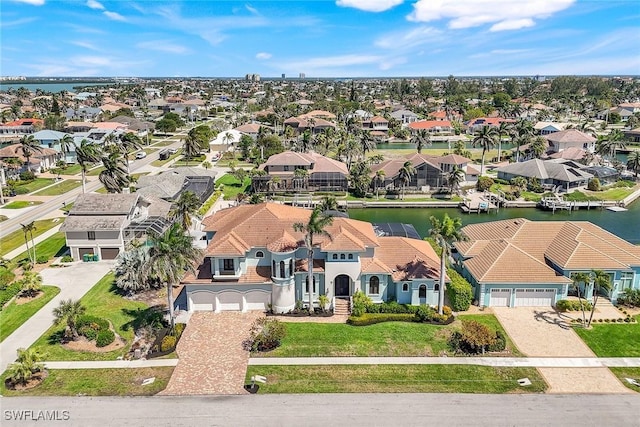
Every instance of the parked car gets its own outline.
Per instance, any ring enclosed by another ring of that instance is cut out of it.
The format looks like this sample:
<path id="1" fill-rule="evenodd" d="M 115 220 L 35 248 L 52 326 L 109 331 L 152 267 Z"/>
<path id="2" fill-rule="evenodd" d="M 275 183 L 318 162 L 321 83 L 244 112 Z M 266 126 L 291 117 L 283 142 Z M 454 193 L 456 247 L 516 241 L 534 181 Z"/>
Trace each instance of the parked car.
<path id="1" fill-rule="evenodd" d="M 141 152 L 136 153 L 135 158 L 138 159 L 142 159 L 146 157 L 147 155 L 147 153 L 143 151 L 139 151 Z"/>
<path id="2" fill-rule="evenodd" d="M 177 153 L 177 149 L 175 148 L 170 148 L 169 147 L 168 152 L 172 155 Z"/>
<path id="3" fill-rule="evenodd" d="M 213 155 L 211 160 L 214 161 L 214 162 L 219 160 L 220 159 L 220 155 L 221 154 L 217 153 Z"/>

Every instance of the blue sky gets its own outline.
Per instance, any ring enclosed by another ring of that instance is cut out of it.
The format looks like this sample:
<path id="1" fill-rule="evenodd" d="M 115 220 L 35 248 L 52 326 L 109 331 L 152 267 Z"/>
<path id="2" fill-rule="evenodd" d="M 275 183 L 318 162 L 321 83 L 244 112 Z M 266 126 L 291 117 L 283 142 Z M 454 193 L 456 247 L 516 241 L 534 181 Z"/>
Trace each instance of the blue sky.
<path id="1" fill-rule="evenodd" d="M 266 77 L 297 77 L 300 72 L 308 77 L 375 77 L 474 75 L 640 74 L 640 0 L 407 0 L 225 1 L 185 0 L 181 1 L 35 0 L 2 0 L 0 11 L 1 30 L 0 73 L 4 75 L 51 76 L 178 76 L 239 77 L 251 72 Z"/>

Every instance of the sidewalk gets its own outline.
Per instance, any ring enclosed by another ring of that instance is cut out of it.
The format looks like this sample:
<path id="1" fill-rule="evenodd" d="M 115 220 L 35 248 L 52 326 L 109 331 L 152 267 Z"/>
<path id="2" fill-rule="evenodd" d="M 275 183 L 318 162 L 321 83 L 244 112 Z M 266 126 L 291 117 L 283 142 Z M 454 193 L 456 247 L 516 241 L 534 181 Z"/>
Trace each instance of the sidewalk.
<path id="1" fill-rule="evenodd" d="M 34 242 L 37 244 L 41 242 L 50 237 L 58 232 L 64 220 L 61 220 L 59 225 L 54 226 L 54 227 L 40 235 L 34 238 Z M 19 247 L 7 253 L 2 255 L 3 258 L 9 259 L 13 259 L 27 250 L 26 244 L 24 244 Z M 31 247 L 31 242 L 29 242 L 29 247 Z"/>

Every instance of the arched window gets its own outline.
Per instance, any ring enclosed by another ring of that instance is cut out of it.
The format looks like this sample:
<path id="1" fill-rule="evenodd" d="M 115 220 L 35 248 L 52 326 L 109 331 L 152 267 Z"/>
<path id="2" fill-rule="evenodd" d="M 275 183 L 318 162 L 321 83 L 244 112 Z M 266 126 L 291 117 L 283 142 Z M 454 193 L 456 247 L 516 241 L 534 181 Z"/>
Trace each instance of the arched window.
<path id="1" fill-rule="evenodd" d="M 285 263 L 284 261 L 280 261 L 280 276 L 281 278 L 285 278 L 286 277 L 285 270 Z"/>
<path id="2" fill-rule="evenodd" d="M 435 283 L 434 288 L 435 291 L 439 291 L 440 286 L 439 283 Z"/>
<path id="3" fill-rule="evenodd" d="M 409 291 L 409 287 L 408 283 L 403 283 L 402 287 L 402 291 L 404 292 L 408 292 Z"/>
<path id="4" fill-rule="evenodd" d="M 427 290 L 426 285 L 422 284 L 424 285 L 420 285 L 419 290 L 419 298 L 426 298 L 426 292 Z"/>
<path id="5" fill-rule="evenodd" d="M 346 257 L 345 254 L 340 254 L 340 258 L 341 260 L 345 260 Z"/>
<path id="6" fill-rule="evenodd" d="M 334 260 L 337 260 L 338 259 L 338 255 L 334 253 L 332 256 L 333 261 Z"/>
<path id="7" fill-rule="evenodd" d="M 257 251 L 255 255 L 256 258 L 264 258 L 264 252 L 262 251 Z"/>
<path id="8" fill-rule="evenodd" d="M 272 263 L 272 277 L 277 277 L 276 263 L 275 259 Z"/>
<path id="9" fill-rule="evenodd" d="M 309 278 L 307 274 L 305 281 L 306 279 L 305 286 L 305 292 L 308 293 L 309 291 Z M 316 293 L 316 279 L 314 275 L 313 278 L 313 292 Z"/>
<path id="10" fill-rule="evenodd" d="M 376 276 L 372 276 L 369 280 L 369 294 L 373 294 L 375 295 L 379 294 L 379 278 Z"/>
<path id="11" fill-rule="evenodd" d="M 353 254 L 349 253 L 351 254 L 348 254 L 348 259 L 351 260 L 353 259 Z"/>

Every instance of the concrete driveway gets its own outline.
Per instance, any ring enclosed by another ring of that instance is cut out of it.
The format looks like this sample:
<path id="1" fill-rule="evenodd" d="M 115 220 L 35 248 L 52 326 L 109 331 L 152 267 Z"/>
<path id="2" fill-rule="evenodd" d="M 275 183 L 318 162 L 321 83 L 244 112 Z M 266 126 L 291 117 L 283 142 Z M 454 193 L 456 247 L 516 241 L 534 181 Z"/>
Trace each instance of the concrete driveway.
<path id="1" fill-rule="evenodd" d="M 64 268 L 48 268 L 42 271 L 43 284 L 56 286 L 61 289 L 60 293 L 2 342 L 0 354 L 0 371 L 4 371 L 7 365 L 15 360 L 17 349 L 30 347 L 52 324 L 54 317 L 52 313 L 53 309 L 59 305 L 60 301 L 68 299 L 78 300 L 87 292 L 106 274 L 113 268 L 114 261 L 103 261 L 92 263 L 75 262 Z"/>
<path id="2" fill-rule="evenodd" d="M 597 357 L 574 331 L 561 314 L 549 307 L 520 307 L 516 308 L 502 307 L 492 307 L 493 311 L 519 350 L 527 356 L 536 357 L 577 357 L 592 358 Z M 540 373 L 544 376 L 550 386 L 549 393 L 626 393 L 631 392 L 606 368 L 539 368 Z"/>

